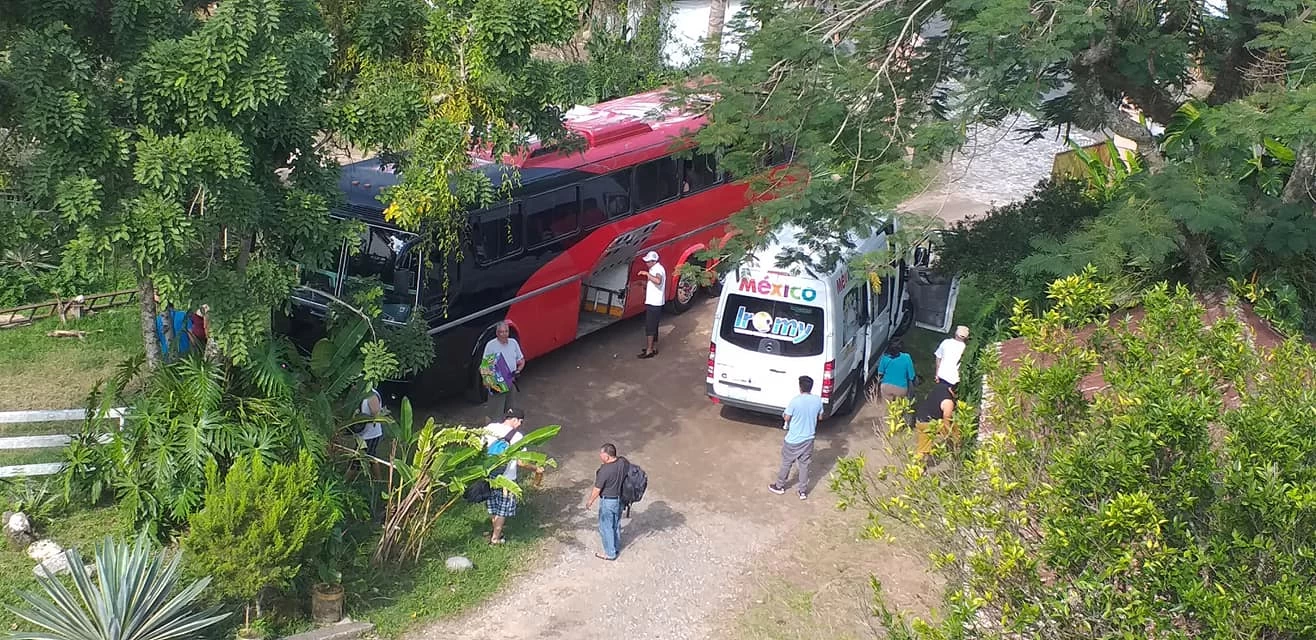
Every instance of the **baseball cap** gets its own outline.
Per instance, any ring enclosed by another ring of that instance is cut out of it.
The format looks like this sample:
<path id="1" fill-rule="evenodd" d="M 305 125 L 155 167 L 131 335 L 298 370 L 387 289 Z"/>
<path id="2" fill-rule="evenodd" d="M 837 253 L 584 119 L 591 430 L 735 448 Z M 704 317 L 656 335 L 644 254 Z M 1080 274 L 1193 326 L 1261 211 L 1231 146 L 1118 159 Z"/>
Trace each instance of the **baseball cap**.
<path id="1" fill-rule="evenodd" d="M 956 337 L 968 339 L 969 335 L 969 327 L 961 325 L 956 327 Z"/>
<path id="2" fill-rule="evenodd" d="M 517 408 L 511 408 L 506 411 L 505 418 L 525 419 L 525 413 L 523 409 Z"/>
<path id="3" fill-rule="evenodd" d="M 643 257 L 644 262 L 658 262 L 659 258 L 658 254 L 654 251 L 648 251 Z"/>

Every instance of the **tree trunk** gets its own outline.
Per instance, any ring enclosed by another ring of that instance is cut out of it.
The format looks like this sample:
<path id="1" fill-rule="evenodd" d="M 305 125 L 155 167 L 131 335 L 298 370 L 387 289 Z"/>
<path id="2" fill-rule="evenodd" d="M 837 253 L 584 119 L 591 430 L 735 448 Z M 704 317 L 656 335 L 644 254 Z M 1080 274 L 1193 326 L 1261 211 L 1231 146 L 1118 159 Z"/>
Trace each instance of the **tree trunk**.
<path id="1" fill-rule="evenodd" d="M 148 370 L 155 370 L 161 362 L 161 351 L 156 329 L 157 310 L 153 283 L 149 277 L 141 277 L 138 281 L 138 288 L 140 319 L 140 326 L 145 352 L 145 363 Z"/>
<path id="2" fill-rule="evenodd" d="M 727 0 L 711 0 L 709 10 L 708 29 L 705 44 L 705 59 L 710 60 L 715 60 L 719 58 L 721 49 L 722 35 L 725 23 Z"/>
<path id="3" fill-rule="evenodd" d="M 1285 185 L 1282 195 L 1283 203 L 1297 203 L 1305 198 L 1310 202 L 1310 184 L 1316 171 L 1316 152 L 1309 143 L 1300 143 L 1295 150 L 1295 162 L 1290 176 Z"/>

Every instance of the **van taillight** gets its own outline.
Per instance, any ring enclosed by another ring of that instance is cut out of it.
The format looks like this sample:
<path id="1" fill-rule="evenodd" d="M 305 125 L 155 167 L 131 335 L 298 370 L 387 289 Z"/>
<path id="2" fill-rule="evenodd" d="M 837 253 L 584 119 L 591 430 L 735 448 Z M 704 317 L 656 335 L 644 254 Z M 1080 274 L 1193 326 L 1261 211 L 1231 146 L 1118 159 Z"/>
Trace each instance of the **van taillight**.
<path id="1" fill-rule="evenodd" d="M 707 376 L 706 381 L 710 384 L 714 382 L 714 375 L 715 361 L 716 347 L 715 343 L 710 342 L 709 353 L 707 363 Z"/>
<path id="2" fill-rule="evenodd" d="M 825 400 L 830 398 L 834 388 L 834 375 L 835 361 L 827 361 L 824 366 L 824 370 L 822 379 L 821 398 Z"/>

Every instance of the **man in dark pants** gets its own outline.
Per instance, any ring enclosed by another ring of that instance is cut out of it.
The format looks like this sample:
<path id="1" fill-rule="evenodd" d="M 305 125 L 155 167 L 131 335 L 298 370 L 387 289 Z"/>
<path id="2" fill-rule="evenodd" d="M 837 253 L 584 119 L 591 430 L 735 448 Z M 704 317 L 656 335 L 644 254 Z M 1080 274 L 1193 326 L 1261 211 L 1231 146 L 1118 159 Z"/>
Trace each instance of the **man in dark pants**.
<path id="1" fill-rule="evenodd" d="M 666 301 L 666 273 L 664 268 L 659 262 L 659 255 L 654 251 L 648 251 L 643 258 L 647 268 L 637 274 L 645 279 L 645 330 L 647 342 L 646 347 L 637 357 L 642 358 L 650 358 L 657 355 L 656 346 L 659 322 L 663 307 Z"/>
<path id="2" fill-rule="evenodd" d="M 595 501 L 599 502 L 598 526 L 603 546 L 603 553 L 595 553 L 596 558 L 612 561 L 617 558 L 620 546 L 620 522 L 622 507 L 620 499 L 622 484 L 626 469 L 626 463 L 618 458 L 616 446 L 608 442 L 601 447 L 599 454 L 602 464 L 596 472 L 596 479 L 594 487 L 587 501 L 586 508 L 591 508 Z"/>

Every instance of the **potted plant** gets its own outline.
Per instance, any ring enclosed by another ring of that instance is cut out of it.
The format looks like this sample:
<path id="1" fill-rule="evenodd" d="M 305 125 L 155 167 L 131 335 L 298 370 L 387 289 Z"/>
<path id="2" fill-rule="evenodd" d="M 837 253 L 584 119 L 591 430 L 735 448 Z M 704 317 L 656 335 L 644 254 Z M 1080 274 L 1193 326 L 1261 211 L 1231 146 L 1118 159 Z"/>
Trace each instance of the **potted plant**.
<path id="1" fill-rule="evenodd" d="M 344 614 L 345 589 L 342 584 L 341 566 L 346 546 L 346 533 L 341 526 L 335 526 L 327 540 L 322 554 L 316 564 L 318 582 L 313 585 L 311 591 L 311 612 L 313 621 L 319 624 L 333 624 L 339 622 Z"/>

